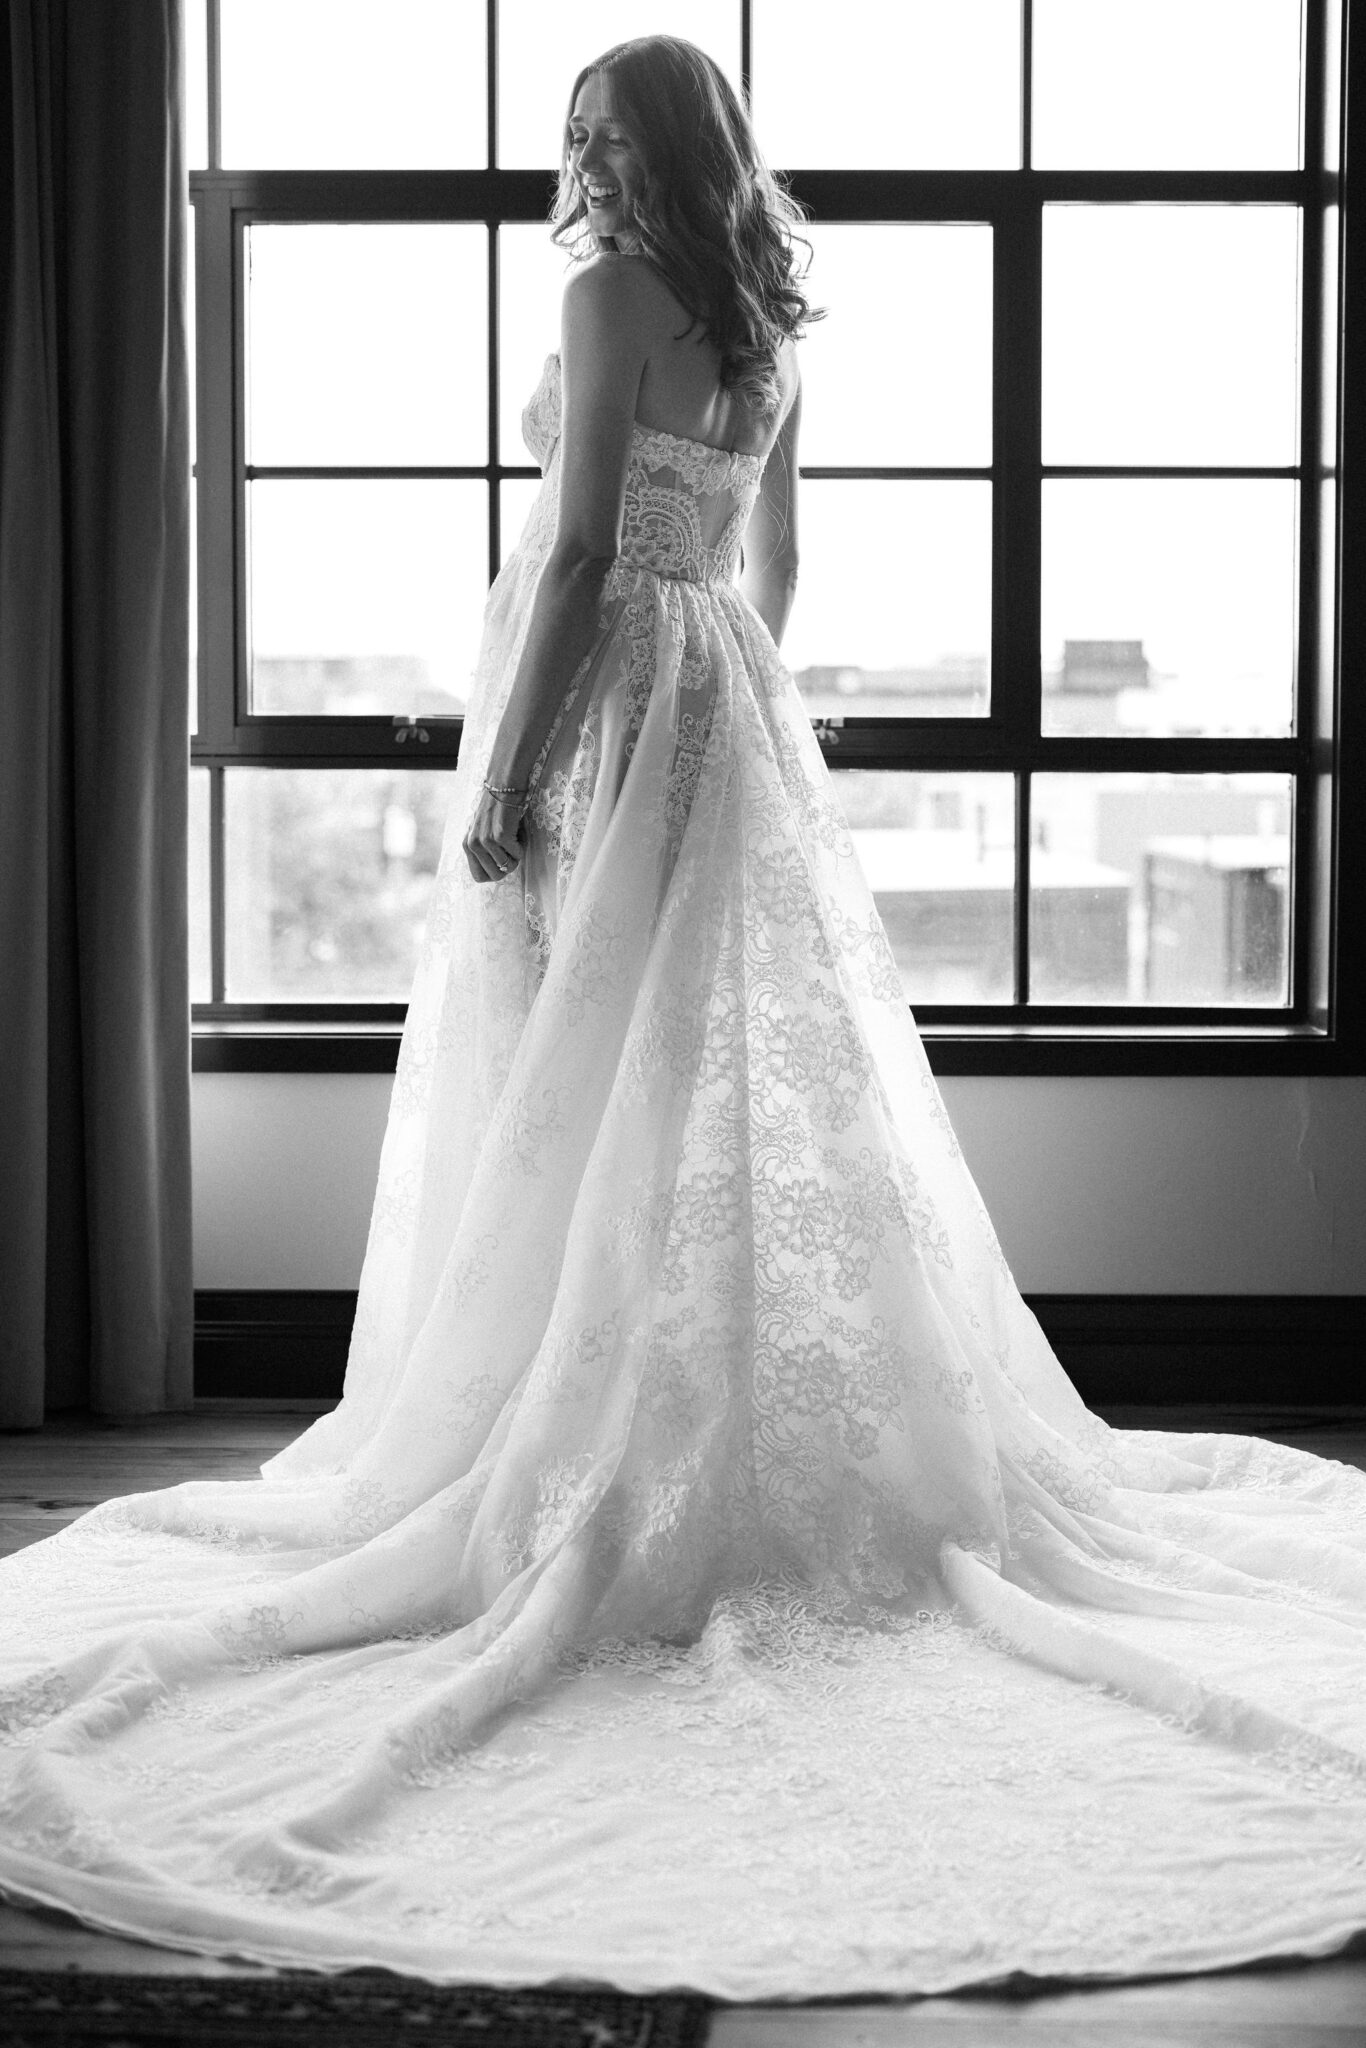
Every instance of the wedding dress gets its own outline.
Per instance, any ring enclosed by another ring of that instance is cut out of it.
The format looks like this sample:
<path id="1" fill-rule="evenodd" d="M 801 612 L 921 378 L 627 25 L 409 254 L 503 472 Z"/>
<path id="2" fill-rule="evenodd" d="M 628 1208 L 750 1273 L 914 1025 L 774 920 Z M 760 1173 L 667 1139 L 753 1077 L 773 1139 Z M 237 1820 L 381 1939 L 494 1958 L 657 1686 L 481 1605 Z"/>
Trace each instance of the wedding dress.
<path id="1" fill-rule="evenodd" d="M 393 1092 L 344 1400 L 247 1483 L 190 1483 L 105 1504 L 0 1572 L 0 1886 L 166 1945 L 331 1969 L 373 1963 L 442 1980 L 606 1979 L 631 1991 L 686 1986 L 737 1999 L 940 1990 L 1001 1977 L 1185 1971 L 1337 1948 L 1366 1923 L 1366 1476 L 1242 1436 L 1113 1430 L 1084 1408 L 1014 1286 L 946 1117 L 800 698 L 733 575 L 762 460 L 637 426 L 600 631 L 546 751 L 519 876 L 476 887 L 459 849 L 555 525 L 560 387 L 553 357 L 525 418 L 545 479 L 522 540 L 494 587 L 448 832 Z"/>

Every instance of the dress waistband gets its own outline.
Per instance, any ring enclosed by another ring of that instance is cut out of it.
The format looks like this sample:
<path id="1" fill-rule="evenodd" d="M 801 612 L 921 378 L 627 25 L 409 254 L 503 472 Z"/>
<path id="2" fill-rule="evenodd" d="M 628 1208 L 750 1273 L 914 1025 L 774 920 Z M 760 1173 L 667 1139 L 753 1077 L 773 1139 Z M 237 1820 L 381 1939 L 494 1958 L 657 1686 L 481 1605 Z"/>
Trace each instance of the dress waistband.
<path id="1" fill-rule="evenodd" d="M 647 574 L 659 580 L 702 588 L 733 587 L 735 564 L 719 565 L 705 574 L 683 567 L 665 568 L 623 553 L 615 559 L 610 569 L 604 591 L 607 596 L 620 595 L 635 574 Z"/>

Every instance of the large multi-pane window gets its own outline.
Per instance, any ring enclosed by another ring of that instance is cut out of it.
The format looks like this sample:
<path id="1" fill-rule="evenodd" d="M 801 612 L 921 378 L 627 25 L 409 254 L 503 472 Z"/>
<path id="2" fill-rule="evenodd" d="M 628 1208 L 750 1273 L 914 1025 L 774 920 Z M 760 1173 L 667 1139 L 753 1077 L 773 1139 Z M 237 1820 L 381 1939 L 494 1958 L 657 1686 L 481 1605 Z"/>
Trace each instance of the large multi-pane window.
<path id="1" fill-rule="evenodd" d="M 194 995 L 207 1059 L 384 1065 L 391 1057 L 438 854 L 488 584 L 516 537 L 537 486 L 519 416 L 557 334 L 565 262 L 544 227 L 570 82 L 582 61 L 624 35 L 667 28 L 703 44 L 750 98 L 761 142 L 811 213 L 809 295 L 829 311 L 804 342 L 802 573 L 783 654 L 811 711 L 915 1010 L 943 1067 L 1087 1057 L 1112 1065 L 1293 1058 L 1331 1034 L 1336 459 L 1339 23 L 1327 0 L 848 0 L 837 16 L 787 0 L 610 0 L 588 20 L 546 0 L 200 0 L 190 8 L 189 85 L 197 320 L 197 695 L 192 774 Z"/>

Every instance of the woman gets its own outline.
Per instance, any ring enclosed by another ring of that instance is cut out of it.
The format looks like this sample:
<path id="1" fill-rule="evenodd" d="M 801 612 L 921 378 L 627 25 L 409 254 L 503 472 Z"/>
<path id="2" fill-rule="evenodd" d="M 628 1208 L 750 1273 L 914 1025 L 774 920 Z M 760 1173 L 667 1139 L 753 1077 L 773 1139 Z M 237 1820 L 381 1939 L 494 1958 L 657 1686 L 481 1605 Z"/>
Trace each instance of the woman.
<path id="1" fill-rule="evenodd" d="M 174 1945 L 333 1968 L 368 1962 L 447 1979 L 605 1978 L 632 1990 L 687 1984 L 734 1998 L 936 1990 L 997 1977 L 1186 1970 L 1338 1947 L 1366 1921 L 1366 1480 L 1348 1469 L 1250 1439 L 1112 1431 L 1083 1408 L 1012 1283 L 943 1111 L 801 704 L 776 655 L 796 569 L 797 334 L 807 309 L 793 275 L 789 216 L 720 72 L 686 43 L 655 37 L 610 51 L 575 82 L 557 221 L 595 244 L 566 287 L 562 341 L 526 416 L 546 480 L 520 545 L 493 589 L 452 819 L 396 1080 L 344 1402 L 246 1485 L 197 1483 L 109 1504 L 9 1564 L 0 1880 L 11 1893 Z"/>

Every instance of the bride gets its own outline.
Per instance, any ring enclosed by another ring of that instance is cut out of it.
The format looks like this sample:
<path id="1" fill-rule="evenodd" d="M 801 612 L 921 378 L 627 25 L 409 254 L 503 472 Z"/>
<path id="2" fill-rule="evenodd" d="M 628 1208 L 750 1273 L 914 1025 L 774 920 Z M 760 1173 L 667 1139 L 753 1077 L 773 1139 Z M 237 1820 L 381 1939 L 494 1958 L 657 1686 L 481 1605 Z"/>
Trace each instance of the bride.
<path id="1" fill-rule="evenodd" d="M 343 1402 L 247 1483 L 198 1482 L 111 1502 L 5 1565 L 0 1674 L 0 1886 L 169 1946 L 331 1969 L 373 1963 L 446 1981 L 582 1979 L 755 1998 L 940 1990 L 1017 1973 L 1094 1976 L 1217 1967 L 1260 1956 L 1329 1953 L 1366 1924 L 1366 1479 L 1348 1468 L 1249 1438 L 1112 1430 L 1083 1407 L 1014 1286 L 946 1117 L 802 704 L 776 653 L 796 576 L 799 288 L 787 205 L 722 74 L 687 42 L 655 36 L 609 51 L 574 83 L 556 227 L 575 252 L 561 335 L 524 421 L 545 479 L 524 535 L 492 591 L 448 834 L 396 1076 Z"/>

